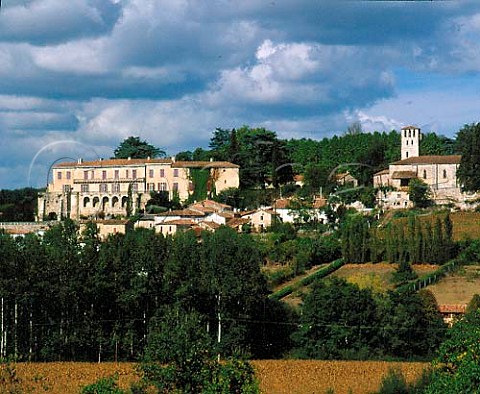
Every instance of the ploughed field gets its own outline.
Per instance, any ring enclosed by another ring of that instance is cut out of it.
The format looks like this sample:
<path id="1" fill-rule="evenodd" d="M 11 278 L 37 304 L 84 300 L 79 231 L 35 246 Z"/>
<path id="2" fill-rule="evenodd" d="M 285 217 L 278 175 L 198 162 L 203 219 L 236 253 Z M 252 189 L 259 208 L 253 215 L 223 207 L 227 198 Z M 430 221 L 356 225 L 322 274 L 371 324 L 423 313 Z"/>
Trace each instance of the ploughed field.
<path id="1" fill-rule="evenodd" d="M 326 361 L 304 360 L 257 360 L 252 362 L 256 370 L 256 375 L 259 380 L 262 393 L 270 394 L 308 394 L 317 393 L 324 394 L 328 389 L 333 389 L 336 394 L 348 393 L 359 394 L 370 393 L 378 389 L 383 375 L 387 373 L 390 368 L 398 368 L 402 370 L 407 380 L 412 381 L 420 376 L 424 368 L 428 367 L 427 363 L 388 362 L 374 361 Z M 79 363 L 59 362 L 57 363 L 24 363 L 12 364 L 18 381 L 15 385 L 20 385 L 25 392 L 34 393 L 77 394 L 84 385 L 91 383 L 100 378 L 116 374 L 118 378 L 119 386 L 125 388 L 139 378 L 134 373 L 135 363 Z M 8 387 L 0 387 L 0 392 L 11 392 Z M 5 382 L 0 385 L 5 386 Z"/>

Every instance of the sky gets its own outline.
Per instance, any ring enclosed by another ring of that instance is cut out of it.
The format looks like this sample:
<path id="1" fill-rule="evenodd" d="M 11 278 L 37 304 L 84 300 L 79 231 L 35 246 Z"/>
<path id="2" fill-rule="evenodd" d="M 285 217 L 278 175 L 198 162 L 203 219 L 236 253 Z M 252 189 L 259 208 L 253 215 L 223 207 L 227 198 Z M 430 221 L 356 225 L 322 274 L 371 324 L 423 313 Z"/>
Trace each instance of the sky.
<path id="1" fill-rule="evenodd" d="M 480 121 L 480 4 L 479 0 L 461 1 L 183 0 L 3 0 L 0 12 L 0 188 L 45 187 L 50 166 L 59 161 L 108 157 L 123 139 L 134 134 L 171 154 L 201 146 L 206 149 L 214 128 L 265 127 L 276 132 L 280 138 L 322 138 L 344 133 L 349 124 L 359 121 L 366 132 L 397 129 L 410 124 L 451 137 L 464 125 Z"/>

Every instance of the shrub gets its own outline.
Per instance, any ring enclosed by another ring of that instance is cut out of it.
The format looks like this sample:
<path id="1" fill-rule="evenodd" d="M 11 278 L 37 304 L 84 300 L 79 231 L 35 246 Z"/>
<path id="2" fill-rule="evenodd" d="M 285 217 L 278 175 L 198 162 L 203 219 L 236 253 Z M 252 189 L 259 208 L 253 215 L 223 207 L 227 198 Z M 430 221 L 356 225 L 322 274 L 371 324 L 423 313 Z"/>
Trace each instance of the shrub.
<path id="1" fill-rule="evenodd" d="M 125 394 L 126 392 L 118 388 L 117 383 L 118 376 L 109 376 L 111 377 L 101 378 L 96 382 L 92 384 L 86 386 L 82 388 L 81 394 Z"/>
<path id="2" fill-rule="evenodd" d="M 408 386 L 404 376 L 400 370 L 391 368 L 388 372 L 383 378 L 381 384 L 378 394 L 409 394 Z"/>

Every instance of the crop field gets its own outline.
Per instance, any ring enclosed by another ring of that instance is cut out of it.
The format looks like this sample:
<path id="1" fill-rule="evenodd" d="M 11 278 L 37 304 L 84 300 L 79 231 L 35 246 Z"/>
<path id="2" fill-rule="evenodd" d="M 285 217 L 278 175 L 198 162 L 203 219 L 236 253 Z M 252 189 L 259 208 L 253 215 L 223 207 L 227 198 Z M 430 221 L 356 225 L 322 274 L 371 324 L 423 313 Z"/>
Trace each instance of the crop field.
<path id="1" fill-rule="evenodd" d="M 384 292 L 395 287 L 391 281 L 392 275 L 397 267 L 397 264 L 383 263 L 366 263 L 364 264 L 346 264 L 331 275 L 337 277 L 342 278 L 351 283 L 357 284 L 360 288 L 364 288 L 368 287 L 377 292 Z M 438 265 L 420 264 L 415 264 L 411 266 L 418 276 L 425 275 L 438 269 Z"/>
<path id="2" fill-rule="evenodd" d="M 429 366 L 425 363 L 412 363 L 369 361 L 358 362 L 354 361 L 324 361 L 302 360 L 259 360 L 252 362 L 256 370 L 262 393 L 269 394 L 309 394 L 316 393 L 323 394 L 329 389 L 333 389 L 336 394 L 366 394 L 378 389 L 382 378 L 391 367 L 401 369 L 408 381 L 412 381 L 421 375 L 423 369 Z M 13 392 L 15 388 L 31 393 L 78 394 L 82 386 L 93 382 L 100 378 L 117 374 L 120 387 L 126 388 L 137 378 L 134 372 L 135 364 L 129 363 L 18 363 L 13 366 L 18 382 L 14 383 L 15 387 L 3 383 L 0 387 L 0 393 Z"/>
<path id="3" fill-rule="evenodd" d="M 473 266 L 465 266 L 443 278 L 437 283 L 428 287 L 436 297 L 438 304 L 467 304 L 472 298 L 474 294 L 480 294 L 480 266 L 477 265 Z"/>

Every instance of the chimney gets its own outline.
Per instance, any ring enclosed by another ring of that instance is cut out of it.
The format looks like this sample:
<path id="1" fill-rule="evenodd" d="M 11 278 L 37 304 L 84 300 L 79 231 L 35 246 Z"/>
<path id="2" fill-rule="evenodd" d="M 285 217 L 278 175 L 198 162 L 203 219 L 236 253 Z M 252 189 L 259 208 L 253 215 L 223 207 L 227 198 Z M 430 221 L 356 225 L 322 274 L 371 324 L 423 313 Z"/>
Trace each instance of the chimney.
<path id="1" fill-rule="evenodd" d="M 173 157 L 172 155 L 171 160 L 174 164 L 175 163 L 176 159 L 174 155 Z"/>
<path id="2" fill-rule="evenodd" d="M 103 158 L 100 158 L 99 161 L 102 162 L 103 160 Z"/>
<path id="3" fill-rule="evenodd" d="M 151 159 L 151 157 L 149 155 L 147 158 L 147 161 L 150 161 Z"/>
<path id="4" fill-rule="evenodd" d="M 83 159 L 82 158 L 78 158 L 78 159 L 77 163 L 80 164 L 84 163 L 83 162 Z"/>
<path id="5" fill-rule="evenodd" d="M 212 156 L 210 159 L 210 162 L 213 162 L 214 161 Z"/>
<path id="6" fill-rule="evenodd" d="M 129 155 L 128 160 L 131 160 L 131 157 Z"/>

